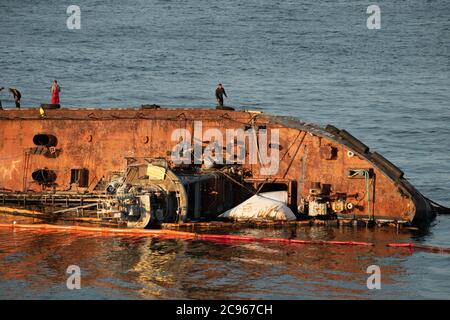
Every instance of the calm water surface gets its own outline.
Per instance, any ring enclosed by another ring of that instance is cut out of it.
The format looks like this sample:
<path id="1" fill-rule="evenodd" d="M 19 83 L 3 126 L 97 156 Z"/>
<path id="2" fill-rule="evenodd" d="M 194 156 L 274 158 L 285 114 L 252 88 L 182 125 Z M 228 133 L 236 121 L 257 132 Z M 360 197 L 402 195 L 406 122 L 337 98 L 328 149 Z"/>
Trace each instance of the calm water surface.
<path id="1" fill-rule="evenodd" d="M 63 87 L 61 99 L 64 106 L 92 106 L 101 107 L 134 106 L 151 103 L 173 106 L 214 106 L 213 90 L 217 82 L 223 82 L 229 96 L 225 103 L 240 108 L 259 109 L 270 113 L 293 116 L 323 125 L 329 123 L 349 131 L 402 168 L 411 182 L 428 197 L 450 207 L 450 2 L 444 0 L 378 1 L 382 17 L 381 30 L 367 30 L 367 1 L 278 1 L 260 0 L 212 2 L 207 0 L 123 1 L 72 1 L 81 7 L 81 30 L 66 29 L 67 4 L 60 1 L 28 1 L 0 0 L 0 86 L 13 86 L 22 91 L 22 105 L 32 107 L 50 100 L 49 87 L 55 77 Z M 274 244 L 220 244 L 197 241 L 162 240 L 134 237 L 103 237 L 46 232 L 0 230 L 0 298 L 66 299 L 119 298 L 273 298 L 277 299 L 324 298 L 398 299 L 435 298 L 449 299 L 450 290 L 450 256 L 385 248 L 386 242 L 409 241 L 450 247 L 450 217 L 440 216 L 428 231 L 420 233 L 397 233 L 393 230 L 375 230 L 318 227 L 289 230 L 242 230 L 236 233 L 258 236 L 289 237 L 294 231 L 297 238 L 371 241 L 377 244 L 374 248 L 355 247 L 289 246 Z M 78 264 L 82 271 L 82 290 L 70 291 L 65 286 L 67 265 Z M 372 264 L 380 265 L 382 272 L 382 290 L 366 290 L 366 267 Z M 13 106 L 11 98 L 2 93 L 3 107 Z"/>

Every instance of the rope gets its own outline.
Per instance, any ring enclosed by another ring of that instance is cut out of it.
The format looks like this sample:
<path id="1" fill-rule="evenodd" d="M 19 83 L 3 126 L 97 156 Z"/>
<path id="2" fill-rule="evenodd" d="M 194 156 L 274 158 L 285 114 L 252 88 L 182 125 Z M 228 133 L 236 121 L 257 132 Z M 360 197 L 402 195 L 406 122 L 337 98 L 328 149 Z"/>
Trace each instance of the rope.
<path id="1" fill-rule="evenodd" d="M 221 173 L 227 178 L 231 180 L 233 182 L 237 184 L 243 188 L 251 194 L 253 195 L 257 194 L 253 190 L 243 184 L 226 173 L 227 172 L 222 171 L 218 171 Z"/>
<path id="2" fill-rule="evenodd" d="M 283 175 L 283 179 L 285 178 L 291 167 L 293 162 L 299 151 L 302 144 L 307 134 L 305 130 L 303 137 L 298 146 L 294 154 L 291 158 L 291 160 L 286 170 Z M 283 155 L 279 162 L 281 163 L 284 158 L 288 153 L 292 146 L 296 143 L 302 132 L 300 130 L 294 141 Z M 256 193 L 257 194 L 259 194 L 262 189 L 267 182 L 268 182 L 270 178 L 268 176 L 258 189 Z M 273 178 L 271 182 L 271 183 L 275 183 L 278 179 L 279 178 Z"/>
<path id="3" fill-rule="evenodd" d="M 374 215 L 372 211 L 371 203 L 370 190 L 369 192 L 370 182 L 370 175 L 368 170 L 364 169 L 357 169 L 359 170 L 355 170 L 354 174 L 351 176 L 353 177 L 357 175 L 363 174 L 365 179 L 365 185 L 367 198 L 368 208 L 368 212 L 369 220 L 374 220 Z"/>
<path id="4" fill-rule="evenodd" d="M 450 214 L 450 208 L 444 206 L 424 196 L 423 196 L 432 206 L 434 210 L 437 214 Z"/>

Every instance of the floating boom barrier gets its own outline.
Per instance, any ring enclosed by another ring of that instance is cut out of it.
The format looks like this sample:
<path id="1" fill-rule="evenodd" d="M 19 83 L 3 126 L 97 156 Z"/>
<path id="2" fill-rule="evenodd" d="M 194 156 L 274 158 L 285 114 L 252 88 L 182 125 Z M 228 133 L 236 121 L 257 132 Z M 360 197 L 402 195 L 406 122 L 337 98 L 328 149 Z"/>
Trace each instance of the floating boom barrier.
<path id="1" fill-rule="evenodd" d="M 5 223 L 0 223 L 0 228 L 37 230 L 50 231 L 64 231 L 78 233 L 95 233 L 106 236 L 115 235 L 124 235 L 144 237 L 146 236 L 164 239 L 201 240 L 223 243 L 242 242 L 266 242 L 306 245 L 322 245 L 355 246 L 375 246 L 375 243 L 366 242 L 344 241 L 308 240 L 266 237 L 261 238 L 257 237 L 226 234 L 208 234 L 189 232 L 161 229 L 130 229 L 118 228 L 98 227 L 70 226 L 46 224 L 27 224 Z M 436 253 L 450 253 L 450 248 L 434 246 L 422 245 L 411 243 L 389 243 L 386 247 L 397 248 L 406 248 L 412 250 L 418 250 Z"/>
<path id="2" fill-rule="evenodd" d="M 388 247 L 399 248 L 406 248 L 412 250 L 416 250 L 432 252 L 439 253 L 449 253 L 450 255 L 450 248 L 445 247 L 422 245 L 411 243 L 391 243 L 387 245 Z"/>
<path id="3" fill-rule="evenodd" d="M 267 237 L 261 238 L 248 236 L 244 236 L 225 234 L 208 234 L 189 232 L 160 229 L 129 229 L 119 228 L 97 227 L 74 226 L 70 226 L 46 224 L 25 224 L 1 223 L 0 228 L 24 229 L 66 231 L 69 232 L 79 232 L 98 233 L 102 235 L 111 235 L 115 234 L 120 235 L 145 236 L 160 238 L 164 238 L 190 240 L 202 240 L 226 243 L 233 242 L 280 242 L 290 244 L 336 245 L 367 246 L 372 246 L 375 244 L 366 242 L 342 241 L 305 240 L 282 238 L 273 238 Z"/>

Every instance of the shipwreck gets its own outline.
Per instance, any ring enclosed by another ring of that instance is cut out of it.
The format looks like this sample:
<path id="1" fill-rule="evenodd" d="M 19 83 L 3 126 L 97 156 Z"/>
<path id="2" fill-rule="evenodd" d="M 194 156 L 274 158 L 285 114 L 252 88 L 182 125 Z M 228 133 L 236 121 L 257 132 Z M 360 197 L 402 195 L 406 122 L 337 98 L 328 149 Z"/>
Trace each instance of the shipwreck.
<path id="1" fill-rule="evenodd" d="M 353 221 L 377 224 L 384 223 L 413 226 L 427 226 L 442 208 L 422 195 L 405 177 L 402 170 L 346 131 L 329 125 L 324 128 L 289 117 L 275 116 L 256 111 L 247 110 L 194 108 L 190 109 L 166 108 L 155 105 L 145 105 L 138 108 L 61 108 L 47 107 L 0 111 L 0 204 L 11 214 L 25 214 L 42 219 L 87 221 L 123 225 L 132 228 L 145 228 L 158 227 L 164 224 L 181 224 L 209 221 L 246 219 L 304 221 L 310 220 L 333 221 Z"/>

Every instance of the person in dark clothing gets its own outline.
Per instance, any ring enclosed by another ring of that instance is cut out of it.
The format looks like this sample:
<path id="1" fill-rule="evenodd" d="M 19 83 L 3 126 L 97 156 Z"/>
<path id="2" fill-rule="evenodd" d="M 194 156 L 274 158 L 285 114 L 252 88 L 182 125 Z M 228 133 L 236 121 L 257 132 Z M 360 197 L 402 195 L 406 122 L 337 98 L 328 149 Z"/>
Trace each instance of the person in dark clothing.
<path id="1" fill-rule="evenodd" d="M 16 108 L 20 108 L 20 104 L 21 94 L 17 89 L 13 88 L 9 88 L 9 90 L 13 95 L 15 102 L 15 104 Z"/>
<path id="2" fill-rule="evenodd" d="M 1 95 L 0 97 L 0 110 L 4 109 L 2 107 L 1 99 Z M 1 93 L 1 92 L 4 88 L 5 87 L 0 87 L 0 95 Z"/>
<path id="3" fill-rule="evenodd" d="M 223 105 L 224 101 L 223 96 L 227 97 L 224 87 L 219 83 L 216 88 L 215 93 L 216 98 L 219 107 L 223 107 Z"/>

